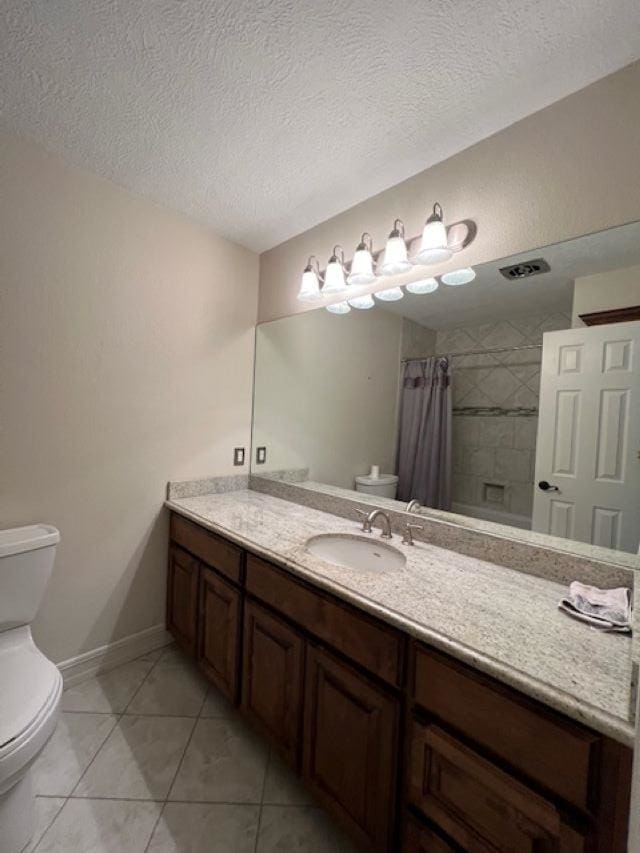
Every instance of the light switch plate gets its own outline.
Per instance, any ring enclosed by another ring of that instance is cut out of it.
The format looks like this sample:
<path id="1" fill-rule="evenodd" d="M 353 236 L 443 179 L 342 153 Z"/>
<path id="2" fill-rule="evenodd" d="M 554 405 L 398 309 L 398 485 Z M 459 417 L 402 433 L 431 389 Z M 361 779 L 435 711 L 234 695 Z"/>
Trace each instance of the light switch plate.
<path id="1" fill-rule="evenodd" d="M 263 464 L 266 462 L 267 450 L 266 446 L 256 447 L 256 464 Z"/>
<path id="2" fill-rule="evenodd" d="M 241 447 L 236 447 L 238 448 L 234 448 L 234 460 L 233 464 L 236 466 L 240 466 L 244 465 L 245 459 L 245 448 Z"/>

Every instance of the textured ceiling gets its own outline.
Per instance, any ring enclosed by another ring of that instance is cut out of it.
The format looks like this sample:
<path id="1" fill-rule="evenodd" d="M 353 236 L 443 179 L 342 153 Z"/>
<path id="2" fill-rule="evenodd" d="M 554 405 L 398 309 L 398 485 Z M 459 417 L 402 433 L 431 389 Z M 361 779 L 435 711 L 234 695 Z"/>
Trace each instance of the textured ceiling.
<path id="1" fill-rule="evenodd" d="M 381 0 L 32 0 L 0 0 L 0 120 L 12 129 L 34 138 L 74 163 L 209 223 L 220 234 L 261 251 L 412 175 L 640 56 L 640 4 L 635 0 L 415 0 L 394 4 Z"/>

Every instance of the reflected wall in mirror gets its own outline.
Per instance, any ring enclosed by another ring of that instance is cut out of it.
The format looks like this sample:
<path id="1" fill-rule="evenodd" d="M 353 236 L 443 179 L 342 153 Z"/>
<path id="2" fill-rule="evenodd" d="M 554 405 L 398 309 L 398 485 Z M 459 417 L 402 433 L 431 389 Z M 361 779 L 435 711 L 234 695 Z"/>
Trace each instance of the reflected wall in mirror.
<path id="1" fill-rule="evenodd" d="M 428 512 L 446 512 L 629 552 L 638 552 L 640 523 L 640 224 L 636 223 L 476 267 L 476 278 L 464 286 L 439 285 L 432 293 L 404 293 L 404 299 L 390 303 L 376 300 L 374 308 L 338 315 L 321 308 L 261 325 L 257 331 L 253 447 L 266 447 L 266 464 L 254 465 L 253 473 L 309 481 L 398 501 L 398 509 L 414 499 Z"/>

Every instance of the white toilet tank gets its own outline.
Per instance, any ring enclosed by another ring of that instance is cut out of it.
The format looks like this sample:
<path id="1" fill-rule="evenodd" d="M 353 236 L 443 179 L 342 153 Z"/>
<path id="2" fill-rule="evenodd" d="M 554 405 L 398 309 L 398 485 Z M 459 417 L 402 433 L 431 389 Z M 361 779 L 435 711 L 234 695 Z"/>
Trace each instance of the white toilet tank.
<path id="1" fill-rule="evenodd" d="M 56 546 L 60 539 L 60 534 L 56 528 L 48 525 L 39 524 L 24 527 L 0 530 L 0 632 L 32 623 L 41 603 L 54 563 Z"/>
<path id="2" fill-rule="evenodd" d="M 356 488 L 357 491 L 375 495 L 387 498 L 395 499 L 399 477 L 395 475 L 382 474 L 378 477 L 364 476 L 359 476 L 355 478 Z"/>

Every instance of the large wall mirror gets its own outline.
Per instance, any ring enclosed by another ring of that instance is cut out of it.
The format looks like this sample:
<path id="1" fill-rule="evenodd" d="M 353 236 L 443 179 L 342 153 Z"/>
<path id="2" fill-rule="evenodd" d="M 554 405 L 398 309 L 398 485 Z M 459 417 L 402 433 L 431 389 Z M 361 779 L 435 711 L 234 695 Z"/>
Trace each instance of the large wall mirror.
<path id="1" fill-rule="evenodd" d="M 477 526 L 508 525 L 520 537 L 525 530 L 630 553 L 638 553 L 640 528 L 640 222 L 478 266 L 473 280 L 461 286 L 427 283 L 424 293 L 406 293 L 396 302 L 375 301 L 374 308 L 334 314 L 323 308 L 260 325 L 257 330 L 252 473 L 265 477 L 288 478 L 361 493 L 421 513 L 453 513 L 448 519 Z"/>

